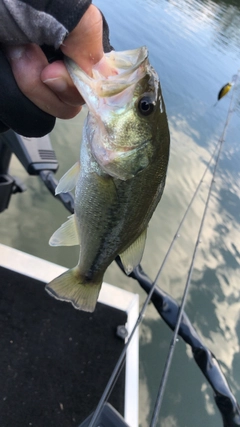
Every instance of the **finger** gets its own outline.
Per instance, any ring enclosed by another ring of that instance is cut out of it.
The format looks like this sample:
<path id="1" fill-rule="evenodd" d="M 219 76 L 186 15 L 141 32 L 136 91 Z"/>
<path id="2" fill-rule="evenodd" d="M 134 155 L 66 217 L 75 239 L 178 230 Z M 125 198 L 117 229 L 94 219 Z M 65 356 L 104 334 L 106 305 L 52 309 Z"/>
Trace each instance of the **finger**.
<path id="1" fill-rule="evenodd" d="M 0 85 L 1 89 L 0 94 L 0 132 L 4 132 L 9 128 L 22 135 L 28 137 L 40 137 L 45 135 L 53 129 L 55 122 L 55 117 L 42 111 L 27 98 L 18 88 L 9 63 L 5 55 L 0 50 Z"/>
<path id="2" fill-rule="evenodd" d="M 41 74 L 43 70 L 48 64 L 47 60 L 39 46 L 32 44 L 17 46 L 8 46 L 6 49 L 6 53 L 8 58 L 16 81 L 19 88 L 29 100 L 30 100 L 42 110 L 56 117 L 64 119 L 68 119 L 73 117 L 80 111 L 81 107 L 79 105 L 78 107 L 65 104 L 47 85 L 42 82 L 41 78 Z"/>
<path id="3" fill-rule="evenodd" d="M 103 20 L 101 12 L 93 5 L 90 5 L 89 7 L 78 24 L 65 40 L 61 47 L 62 52 L 67 56 L 74 60 L 87 74 L 91 76 L 93 67 L 106 77 L 117 74 L 116 70 L 110 62 L 109 62 L 104 54 L 103 47 Z"/>
<path id="4" fill-rule="evenodd" d="M 44 84 L 46 85 L 65 103 L 72 106 L 80 106 L 84 104 L 84 101 L 74 84 L 67 71 L 63 61 L 56 61 L 44 68 L 41 74 L 41 78 Z"/>
<path id="5" fill-rule="evenodd" d="M 78 24 L 65 40 L 61 47 L 62 52 L 67 56 L 74 60 L 87 74 L 91 75 L 92 66 L 96 63 L 101 59 L 103 55 L 102 36 L 102 17 L 100 12 L 95 6 L 91 5 L 89 7 Z"/>

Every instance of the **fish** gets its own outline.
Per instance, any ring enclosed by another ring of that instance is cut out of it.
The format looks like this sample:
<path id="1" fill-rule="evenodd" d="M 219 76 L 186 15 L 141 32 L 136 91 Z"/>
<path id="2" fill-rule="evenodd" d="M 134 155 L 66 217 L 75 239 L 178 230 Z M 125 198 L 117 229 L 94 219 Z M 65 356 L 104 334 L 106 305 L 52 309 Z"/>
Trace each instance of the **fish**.
<path id="1" fill-rule="evenodd" d="M 136 49 L 119 52 L 112 51 L 106 54 L 106 60 L 115 71 L 114 75 L 106 78 L 97 70 L 93 70 L 92 76 L 88 75 L 70 59 L 66 58 L 66 66 L 74 83 L 86 102 L 88 109 L 88 114 L 83 127 L 79 161 L 61 178 L 56 189 L 56 194 L 71 191 L 75 186 L 74 213 L 52 236 L 49 242 L 50 246 L 73 245 L 80 245 L 79 260 L 77 266 L 67 271 L 46 285 L 46 291 L 57 299 L 69 302 L 77 309 L 89 312 L 94 312 L 106 269 L 119 254 L 126 274 L 130 274 L 142 259 L 147 233 L 148 224 L 162 196 L 165 184 L 169 155 L 170 137 L 167 116 L 158 76 L 148 59 L 148 49 L 144 46 Z"/>

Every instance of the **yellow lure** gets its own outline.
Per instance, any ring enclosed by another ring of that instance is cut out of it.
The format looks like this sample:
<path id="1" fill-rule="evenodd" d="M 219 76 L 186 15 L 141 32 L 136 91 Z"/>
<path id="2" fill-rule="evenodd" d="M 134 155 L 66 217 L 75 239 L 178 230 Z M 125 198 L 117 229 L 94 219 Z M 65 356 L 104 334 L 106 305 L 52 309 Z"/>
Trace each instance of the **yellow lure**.
<path id="1" fill-rule="evenodd" d="M 219 92 L 218 96 L 218 100 L 219 100 L 227 94 L 230 90 L 232 86 L 232 83 L 228 83 L 224 85 Z"/>

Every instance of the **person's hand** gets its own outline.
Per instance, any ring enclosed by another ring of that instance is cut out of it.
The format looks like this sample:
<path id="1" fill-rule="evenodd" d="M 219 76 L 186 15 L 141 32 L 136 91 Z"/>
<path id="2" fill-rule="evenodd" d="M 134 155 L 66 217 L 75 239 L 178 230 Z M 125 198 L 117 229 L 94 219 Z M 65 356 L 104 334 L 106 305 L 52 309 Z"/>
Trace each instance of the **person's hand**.
<path id="1" fill-rule="evenodd" d="M 66 119 L 76 116 L 81 109 L 84 101 L 75 87 L 66 69 L 63 61 L 56 61 L 49 65 L 46 57 L 40 47 L 34 44 L 28 44 L 19 46 L 5 46 L 4 51 L 7 57 L 16 82 L 18 87 L 28 100 L 44 112 L 47 113 L 43 118 L 47 118 L 47 127 L 53 127 L 55 122 L 55 117 Z M 65 40 L 63 45 L 60 47 L 63 53 L 75 61 L 84 71 L 90 75 L 93 66 L 103 58 L 102 31 L 102 16 L 99 10 L 95 6 L 91 5 L 86 12 L 78 24 Z M 19 117 L 19 125 L 14 127 L 7 123 L 14 130 L 27 136 L 36 136 L 47 133 L 43 122 L 43 131 L 34 130 L 38 124 L 30 123 L 31 117 L 29 117 L 29 124 L 26 123 L 27 130 L 21 131 L 21 127 L 23 126 L 21 117 L 22 111 L 18 111 Z M 112 72 L 107 63 L 105 65 L 104 60 L 100 62 L 101 64 L 101 71 L 106 75 L 110 75 Z M 34 110 L 33 116 L 36 120 L 38 115 Z M 49 119 L 49 115 L 54 117 Z M 20 124 L 20 132 L 18 129 Z"/>
<path id="2" fill-rule="evenodd" d="M 5 52 L 8 58 L 16 81 L 21 91 L 36 105 L 44 111 L 56 117 L 67 119 L 75 116 L 80 111 L 81 106 L 84 102 L 74 85 L 64 65 L 63 61 L 57 61 L 49 64 L 43 52 L 39 46 L 31 44 L 20 46 L 10 46 L 6 48 Z M 100 12 L 95 6 L 91 5 L 75 28 L 66 39 L 61 47 L 62 52 L 71 58 L 85 71 L 91 75 L 91 67 L 102 58 L 103 54 L 102 37 L 102 17 Z"/>

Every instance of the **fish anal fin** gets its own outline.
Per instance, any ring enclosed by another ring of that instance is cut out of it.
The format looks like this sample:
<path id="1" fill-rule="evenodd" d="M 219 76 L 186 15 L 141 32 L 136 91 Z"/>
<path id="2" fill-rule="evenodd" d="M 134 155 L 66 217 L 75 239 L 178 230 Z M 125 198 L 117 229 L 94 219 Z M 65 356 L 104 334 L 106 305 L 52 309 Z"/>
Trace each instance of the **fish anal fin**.
<path id="1" fill-rule="evenodd" d="M 69 216 L 67 221 L 61 225 L 61 227 L 56 230 L 51 237 L 49 241 L 49 245 L 52 246 L 71 246 L 80 245 L 80 242 L 75 219 L 75 215 L 74 214 L 70 216 Z"/>
<path id="2" fill-rule="evenodd" d="M 147 229 L 145 229 L 139 237 L 135 240 L 133 244 L 128 247 L 123 253 L 119 254 L 122 263 L 126 274 L 130 274 L 137 265 L 140 264 L 143 254 L 145 246 L 146 239 L 147 233 Z"/>
<path id="3" fill-rule="evenodd" d="M 71 191 L 76 185 L 76 184 L 80 170 L 80 163 L 78 162 L 76 162 L 61 178 L 55 190 L 55 195 L 56 195 L 63 192 L 63 193 Z"/>
<path id="4" fill-rule="evenodd" d="M 62 301 L 71 302 L 74 308 L 85 311 L 89 312 L 93 312 L 96 306 L 97 301 L 100 290 L 101 289 L 102 281 L 90 283 L 84 283 L 80 274 L 78 267 L 75 267 L 59 276 L 48 284 L 45 289 L 49 294 L 57 299 Z"/>

